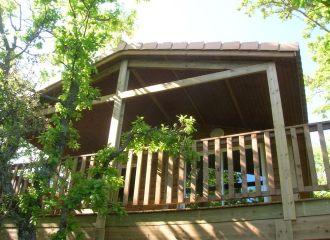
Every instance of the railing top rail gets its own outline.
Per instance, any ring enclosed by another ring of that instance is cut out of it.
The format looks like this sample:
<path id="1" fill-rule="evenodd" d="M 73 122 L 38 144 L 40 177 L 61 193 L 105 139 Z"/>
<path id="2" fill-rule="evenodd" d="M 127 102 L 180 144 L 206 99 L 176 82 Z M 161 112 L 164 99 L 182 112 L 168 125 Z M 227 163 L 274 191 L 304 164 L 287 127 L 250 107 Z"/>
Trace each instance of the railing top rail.
<path id="1" fill-rule="evenodd" d="M 220 137 L 207 138 L 195 140 L 196 143 L 199 143 L 205 141 L 212 141 L 216 139 L 223 139 L 235 137 L 244 136 L 248 136 L 254 134 L 262 134 L 266 132 L 272 132 L 275 130 L 273 129 L 267 129 L 265 130 L 255 131 L 243 133 L 228 135 L 227 135 Z M 321 121 L 323 122 L 310 123 L 297 125 L 289 126 L 285 127 L 286 130 L 288 130 L 291 128 L 300 128 L 306 126 L 315 126 L 319 124 L 326 125 L 323 130 L 330 129 L 330 121 Z"/>

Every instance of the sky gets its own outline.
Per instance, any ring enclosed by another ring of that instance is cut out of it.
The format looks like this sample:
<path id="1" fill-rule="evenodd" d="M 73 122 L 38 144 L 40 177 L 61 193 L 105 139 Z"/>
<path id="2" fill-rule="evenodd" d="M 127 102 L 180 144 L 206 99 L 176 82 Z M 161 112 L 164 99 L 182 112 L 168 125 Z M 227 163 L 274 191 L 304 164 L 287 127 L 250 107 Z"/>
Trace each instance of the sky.
<path id="1" fill-rule="evenodd" d="M 291 42 L 298 42 L 300 47 L 303 70 L 303 73 L 312 76 L 317 67 L 316 63 L 312 62 L 310 53 L 306 45 L 308 41 L 302 38 L 302 32 L 305 26 L 301 19 L 295 18 L 284 22 L 275 16 L 263 20 L 262 13 L 257 12 L 250 18 L 242 11 L 236 11 L 240 4 L 241 0 L 205 0 L 201 1 L 193 0 L 153 0 L 139 4 L 135 4 L 135 0 L 124 0 L 125 4 L 127 8 L 136 8 L 138 18 L 136 31 L 132 39 L 124 39 L 127 43 L 136 42 L 141 42 L 145 43 L 150 42 L 209 42 L 218 41 L 225 42 L 238 41 L 243 42 L 258 41 L 259 43 L 266 42 L 276 42 L 280 43 Z M 311 114 L 312 110 L 323 102 L 315 98 L 308 104 L 309 118 L 309 122 L 325 121 L 319 115 Z M 322 32 L 317 32 L 313 35 L 322 34 Z"/>

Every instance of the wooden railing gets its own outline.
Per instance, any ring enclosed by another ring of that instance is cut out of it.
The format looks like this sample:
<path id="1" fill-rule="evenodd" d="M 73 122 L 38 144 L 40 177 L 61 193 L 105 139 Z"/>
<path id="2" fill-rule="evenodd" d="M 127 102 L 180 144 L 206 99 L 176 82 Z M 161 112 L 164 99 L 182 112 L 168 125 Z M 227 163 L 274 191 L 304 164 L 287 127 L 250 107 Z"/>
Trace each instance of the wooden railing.
<path id="1" fill-rule="evenodd" d="M 185 163 L 182 157 L 171 157 L 165 152 L 152 153 L 147 152 L 136 154 L 129 153 L 127 163 L 118 167 L 125 180 L 125 186 L 118 194 L 119 200 L 129 209 L 148 209 L 162 208 L 166 206 L 190 206 L 188 204 L 211 202 L 216 201 L 222 204 L 229 204 L 225 201 L 245 199 L 258 198 L 266 201 L 275 200 L 281 193 L 279 178 L 279 169 L 277 165 L 276 143 L 273 130 L 267 130 L 220 137 L 197 140 L 192 148 L 198 152 L 201 158 L 189 163 Z M 330 128 L 330 122 L 323 122 L 289 127 L 286 130 L 293 185 L 293 191 L 297 197 L 309 197 L 312 191 L 330 190 L 330 175 L 329 160 L 324 133 Z M 80 171 L 88 174 L 87 169 L 93 165 L 93 155 L 73 157 L 74 162 L 73 167 L 68 168 L 63 160 L 51 184 L 58 196 L 64 195 L 71 186 L 69 175 L 70 171 Z M 312 131 L 316 133 L 319 139 L 326 183 L 320 184 L 318 174 L 316 170 L 311 135 Z M 24 178 L 24 164 L 13 165 L 12 177 L 12 184 L 16 193 L 24 192 L 30 183 Z M 58 184 L 61 177 L 62 183 Z"/>

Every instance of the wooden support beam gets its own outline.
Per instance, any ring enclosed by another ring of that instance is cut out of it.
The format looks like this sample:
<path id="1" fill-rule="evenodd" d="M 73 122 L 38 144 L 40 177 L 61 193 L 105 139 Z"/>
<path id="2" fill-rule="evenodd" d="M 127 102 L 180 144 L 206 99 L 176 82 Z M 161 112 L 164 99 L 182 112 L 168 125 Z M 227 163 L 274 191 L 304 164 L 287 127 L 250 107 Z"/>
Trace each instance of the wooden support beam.
<path id="1" fill-rule="evenodd" d="M 235 106 L 237 112 L 239 116 L 243 126 L 246 128 L 247 128 L 247 125 L 245 121 L 242 113 L 239 106 L 234 93 L 230 85 L 230 83 L 228 79 L 226 79 L 225 82 L 230 95 L 233 102 Z"/>
<path id="2" fill-rule="evenodd" d="M 122 99 L 115 96 L 114 101 L 114 105 L 109 132 L 108 140 L 108 144 L 114 147 L 119 147 L 124 114 L 125 104 L 125 99 Z M 120 63 L 120 68 L 117 86 L 116 94 L 118 95 L 127 90 L 128 83 L 129 79 L 128 60 L 126 59 Z M 106 217 L 105 217 L 98 213 L 96 223 L 94 234 L 94 240 L 103 240 L 105 235 L 105 225 Z M 121 173 L 121 163 L 118 166 L 119 176 Z M 118 193 L 112 197 L 115 202 L 118 196 Z"/>
<path id="3" fill-rule="evenodd" d="M 206 124 L 206 122 L 202 116 L 196 105 L 194 101 L 190 95 L 187 89 L 185 88 L 183 88 L 183 90 L 188 99 L 196 113 L 197 113 L 198 116 L 201 120 L 203 124 Z M 173 69 L 172 72 L 177 80 L 180 80 L 179 76 L 177 74 Z"/>
<path id="4" fill-rule="evenodd" d="M 283 206 L 284 220 L 296 220 L 295 206 L 293 194 L 293 189 L 291 175 L 290 164 L 288 154 L 288 146 L 286 136 L 282 105 L 281 101 L 280 92 L 276 70 L 275 63 L 267 63 L 267 77 L 270 96 L 272 112 L 276 145 L 278 161 L 279 166 L 280 182 L 282 194 L 282 202 Z"/>
<path id="5" fill-rule="evenodd" d="M 240 76 L 248 75 L 253 73 L 262 72 L 266 70 L 269 64 L 268 63 L 265 63 L 242 68 L 231 70 L 219 72 L 191 78 L 184 79 L 176 81 L 146 87 L 128 91 L 118 94 L 110 95 L 101 97 L 100 102 L 107 101 L 113 101 L 117 95 L 121 99 L 144 95 L 157 92 L 170 90 L 192 86 L 203 84 L 235 77 Z"/>
<path id="6" fill-rule="evenodd" d="M 262 63 L 261 62 L 243 61 L 187 61 L 169 60 L 166 58 L 168 60 L 130 60 L 129 65 L 130 68 L 157 68 L 161 69 L 182 70 L 190 70 L 194 69 L 211 70 L 225 70 L 239 68 L 253 65 Z"/>
<path id="7" fill-rule="evenodd" d="M 155 104 L 165 117 L 166 117 L 167 121 L 170 121 L 171 118 L 170 117 L 166 111 L 163 107 L 161 103 L 158 101 L 157 97 L 153 94 L 149 94 L 150 97 Z M 142 87 L 146 87 L 147 85 L 142 78 L 135 69 L 130 69 L 131 72 L 141 85 Z"/>
<path id="8" fill-rule="evenodd" d="M 275 220 L 276 238 L 276 240 L 293 240 L 293 234 L 292 225 L 292 221 L 290 220 L 287 221 L 283 220 Z"/>
<path id="9" fill-rule="evenodd" d="M 114 65 L 109 68 L 105 69 L 106 70 L 101 71 L 94 75 L 92 77 L 93 80 L 91 84 L 94 84 L 103 78 L 119 70 L 120 68 L 121 63 L 118 63 Z"/>
<path id="10" fill-rule="evenodd" d="M 187 87 L 222 80 L 251 74 L 266 71 L 269 64 L 267 63 L 261 63 L 263 64 L 253 65 L 248 67 L 244 67 L 236 69 L 230 70 L 209 74 L 204 75 L 196 77 L 179 80 L 161 84 L 154 85 L 142 88 L 126 91 L 119 93 L 107 95 L 100 97 L 99 100 L 94 100 L 92 105 L 105 103 L 110 101 L 114 101 L 117 99 L 124 99 L 136 96 L 139 96 L 158 92 Z M 44 110 L 42 114 L 51 114 L 55 112 L 55 108 L 49 108 L 51 109 Z"/>
<path id="11" fill-rule="evenodd" d="M 119 147 L 121 131 L 125 106 L 125 100 L 117 97 L 114 97 L 114 106 L 112 115 L 110 128 L 108 140 L 108 144 L 112 144 L 110 145 L 114 147 Z M 129 72 L 127 69 L 128 64 L 128 60 L 123 60 L 121 63 L 116 92 L 117 95 L 122 93 L 126 91 L 127 89 L 129 77 Z"/>

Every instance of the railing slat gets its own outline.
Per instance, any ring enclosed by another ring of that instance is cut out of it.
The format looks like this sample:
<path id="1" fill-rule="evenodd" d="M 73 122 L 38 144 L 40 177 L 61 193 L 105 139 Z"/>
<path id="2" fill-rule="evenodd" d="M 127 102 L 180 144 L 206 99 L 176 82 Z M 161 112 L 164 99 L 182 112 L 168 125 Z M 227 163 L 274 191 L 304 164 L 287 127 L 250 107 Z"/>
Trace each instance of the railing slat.
<path id="1" fill-rule="evenodd" d="M 266 156 L 267 173 L 268 183 L 268 187 L 270 194 L 271 195 L 275 195 L 275 183 L 274 178 L 273 161 L 271 149 L 271 145 L 270 136 L 269 132 L 265 132 L 264 135 L 265 150 Z"/>
<path id="2" fill-rule="evenodd" d="M 133 205 L 138 205 L 139 198 L 140 182 L 141 178 L 142 162 L 143 153 L 142 151 L 138 153 L 138 157 L 136 171 L 135 182 L 133 198 Z"/>
<path id="3" fill-rule="evenodd" d="M 252 140 L 252 144 L 253 160 L 254 169 L 255 183 L 256 196 L 261 196 L 261 190 L 260 173 L 260 169 L 259 158 L 258 147 L 257 134 L 252 134 L 251 136 Z"/>
<path id="4" fill-rule="evenodd" d="M 239 136 L 239 140 L 240 156 L 241 175 L 242 183 L 242 196 L 244 197 L 248 197 L 247 184 L 247 173 L 246 158 L 245 145 L 245 141 L 244 136 Z"/>
<path id="5" fill-rule="evenodd" d="M 208 141 L 203 141 L 203 198 L 204 200 L 208 200 L 209 188 L 208 178 L 209 176 L 209 170 L 208 172 L 209 163 L 208 158 L 209 160 L 208 151 Z"/>
<path id="6" fill-rule="evenodd" d="M 128 154 L 128 160 L 126 168 L 125 183 L 123 197 L 122 206 L 127 206 L 129 195 L 129 191 L 131 179 L 132 162 L 133 160 L 133 153 L 131 150 Z"/>
<path id="7" fill-rule="evenodd" d="M 161 199 L 161 183 L 162 179 L 163 165 L 163 151 L 159 151 L 158 154 L 157 172 L 156 181 L 155 199 L 155 204 L 159 204 Z"/>
<path id="8" fill-rule="evenodd" d="M 172 203 L 172 196 L 173 180 L 173 157 L 169 157 L 168 159 L 168 163 L 167 180 L 167 184 L 166 199 L 166 203 Z"/>
<path id="9" fill-rule="evenodd" d="M 219 199 L 221 199 L 222 192 L 221 177 L 222 168 L 221 163 L 221 150 L 220 139 L 215 139 L 215 171 L 216 183 L 216 187 L 215 196 Z"/>
<path id="10" fill-rule="evenodd" d="M 182 203 L 184 199 L 184 171 L 185 165 L 184 161 L 183 156 L 181 153 L 180 156 L 178 167 L 178 199 L 178 203 Z"/>
<path id="11" fill-rule="evenodd" d="M 326 144 L 324 135 L 323 128 L 322 124 L 317 124 L 317 128 L 319 136 L 319 138 L 322 154 L 323 161 L 326 175 L 327 180 L 327 184 L 329 185 L 330 188 L 330 174 L 329 159 Z"/>
<path id="12" fill-rule="evenodd" d="M 317 177 L 316 168 L 315 168 L 313 151 L 312 146 L 310 135 L 309 127 L 308 126 L 304 126 L 304 132 L 306 147 L 310 170 L 312 182 L 313 190 L 319 190 L 318 186 Z"/>
<path id="13" fill-rule="evenodd" d="M 61 167 L 62 163 L 62 159 L 57 167 L 56 172 L 54 176 L 54 180 L 52 188 L 53 188 L 56 193 L 58 186 L 58 180 Z"/>
<path id="14" fill-rule="evenodd" d="M 229 194 L 229 198 L 234 198 L 235 193 L 234 192 L 234 181 L 233 156 L 232 142 L 232 138 L 227 138 L 227 150 L 228 168 L 228 180 Z"/>
<path id="15" fill-rule="evenodd" d="M 62 185 L 60 187 L 59 197 L 63 196 L 64 192 L 65 192 L 66 184 L 67 177 L 68 173 L 68 165 L 67 161 L 69 160 L 67 160 L 65 165 L 64 167 L 63 174 L 63 178 Z"/>
<path id="16" fill-rule="evenodd" d="M 23 175 L 25 168 L 25 166 L 23 166 L 20 172 L 18 181 L 17 181 L 14 192 L 16 193 L 14 194 L 19 194 L 20 188 L 21 182 L 22 184 Z"/>
<path id="17" fill-rule="evenodd" d="M 90 160 L 89 169 L 92 169 L 94 165 L 95 154 L 94 156 L 93 154 L 90 158 Z M 92 175 L 92 174 L 89 170 L 88 174 L 88 179 L 90 179 Z"/>
<path id="18" fill-rule="evenodd" d="M 14 168 L 14 172 L 12 174 L 11 184 L 14 190 L 15 185 L 14 187 L 15 182 L 16 184 L 16 179 L 18 170 L 18 166 L 17 164 Z"/>
<path id="19" fill-rule="evenodd" d="M 197 159 L 194 159 L 191 164 L 191 185 L 190 200 L 191 202 L 195 202 L 196 200 L 196 188 L 197 178 L 196 174 L 197 166 Z M 195 142 L 192 147 L 193 151 L 197 151 L 197 145 Z"/>
<path id="20" fill-rule="evenodd" d="M 85 172 L 86 164 L 86 156 L 83 156 L 82 159 L 81 165 L 80 172 L 83 173 Z"/>
<path id="21" fill-rule="evenodd" d="M 145 184 L 144 199 L 143 203 L 144 205 L 148 205 L 149 203 L 150 184 L 151 178 L 152 160 L 152 152 L 148 152 L 147 164 L 146 177 Z"/>
<path id="22" fill-rule="evenodd" d="M 300 155 L 299 151 L 297 135 L 296 130 L 295 128 L 290 128 L 291 139 L 292 143 L 293 154 L 295 165 L 296 177 L 297 181 L 297 185 L 299 192 L 303 192 L 304 190 L 304 184 L 302 171 L 301 166 Z"/>
<path id="23" fill-rule="evenodd" d="M 69 189 L 71 189 L 74 183 L 72 179 L 72 175 L 76 172 L 78 163 L 78 158 L 76 158 L 78 157 L 74 158 L 73 167 L 72 165 L 71 174 L 69 186 Z"/>

